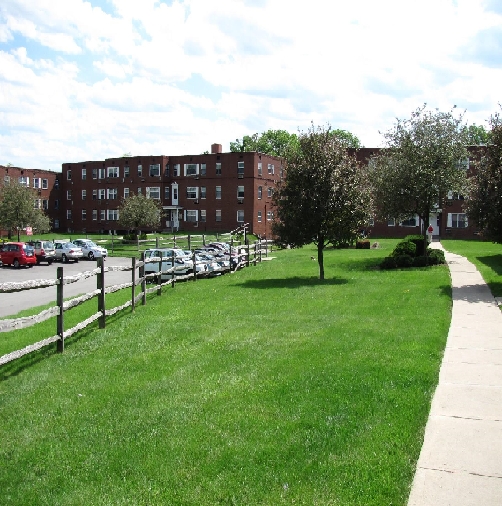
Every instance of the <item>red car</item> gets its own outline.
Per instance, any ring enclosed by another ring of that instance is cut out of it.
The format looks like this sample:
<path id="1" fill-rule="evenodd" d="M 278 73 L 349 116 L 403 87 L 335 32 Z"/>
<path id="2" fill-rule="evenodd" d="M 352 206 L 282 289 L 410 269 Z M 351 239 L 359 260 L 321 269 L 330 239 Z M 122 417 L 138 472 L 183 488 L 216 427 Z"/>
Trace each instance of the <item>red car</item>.
<path id="1" fill-rule="evenodd" d="M 36 264 L 36 258 L 33 247 L 23 242 L 9 242 L 4 244 L 0 252 L 0 256 L 3 266 L 8 265 L 13 265 L 16 269 L 23 265 L 30 267 Z"/>

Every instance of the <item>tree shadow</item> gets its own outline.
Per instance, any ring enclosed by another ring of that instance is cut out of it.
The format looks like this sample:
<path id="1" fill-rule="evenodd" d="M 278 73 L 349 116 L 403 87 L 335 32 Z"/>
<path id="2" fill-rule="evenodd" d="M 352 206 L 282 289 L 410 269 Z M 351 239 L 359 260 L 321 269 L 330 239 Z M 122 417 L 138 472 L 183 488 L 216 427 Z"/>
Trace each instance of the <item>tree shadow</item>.
<path id="1" fill-rule="evenodd" d="M 297 276 L 290 278 L 281 278 L 259 279 L 245 281 L 236 285 L 247 288 L 264 289 L 276 288 L 295 289 L 307 286 L 321 286 L 340 285 L 347 284 L 348 280 L 344 278 L 334 278 L 321 280 L 317 277 L 303 277 Z"/>
<path id="2" fill-rule="evenodd" d="M 476 257 L 479 261 L 492 269 L 497 275 L 502 276 L 502 254 L 498 254 L 496 255 L 484 256 L 480 256 Z"/>

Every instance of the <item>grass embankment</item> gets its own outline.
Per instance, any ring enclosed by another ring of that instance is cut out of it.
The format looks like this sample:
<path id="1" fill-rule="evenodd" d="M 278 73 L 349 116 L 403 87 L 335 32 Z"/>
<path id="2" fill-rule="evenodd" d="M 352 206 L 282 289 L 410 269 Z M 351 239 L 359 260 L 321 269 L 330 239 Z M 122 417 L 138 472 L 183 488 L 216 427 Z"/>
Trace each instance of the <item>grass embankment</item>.
<path id="1" fill-rule="evenodd" d="M 180 284 L 130 314 L 127 310 L 103 330 L 89 330 L 68 341 L 64 354 L 41 354 L 4 367 L 0 389 L 0 504 L 101 505 L 132 504 L 136 505 L 293 504 L 316 505 L 341 504 L 405 504 L 422 443 L 423 434 L 449 326 L 451 296 L 447 267 L 383 271 L 374 268 L 391 251 L 396 241 L 380 241 L 384 249 L 326 251 L 326 281 L 317 281 L 317 263 L 310 260 L 315 248 L 277 252 L 275 260 L 219 278 Z"/>
<path id="2" fill-rule="evenodd" d="M 496 244 L 491 242 L 468 240 L 441 240 L 443 247 L 447 250 L 465 257 L 476 266 L 485 281 L 488 285 L 494 297 L 502 297 L 502 244 Z"/>

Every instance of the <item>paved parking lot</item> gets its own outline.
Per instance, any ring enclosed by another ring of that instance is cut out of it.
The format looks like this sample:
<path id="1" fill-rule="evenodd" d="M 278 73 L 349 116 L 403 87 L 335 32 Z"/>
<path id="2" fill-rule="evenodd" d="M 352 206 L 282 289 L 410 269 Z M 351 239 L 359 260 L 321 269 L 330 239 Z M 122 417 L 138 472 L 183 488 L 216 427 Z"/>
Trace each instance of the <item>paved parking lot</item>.
<path id="1" fill-rule="evenodd" d="M 63 276 L 70 276 L 95 269 L 97 265 L 95 261 L 82 260 L 77 263 L 66 263 L 54 262 L 51 266 L 44 263 L 28 268 L 23 267 L 16 269 L 9 267 L 0 267 L 0 283 L 11 282 L 20 282 L 29 280 L 52 279 L 57 279 L 57 268 L 63 266 Z M 35 289 L 12 293 L 0 293 L 0 319 L 17 313 L 22 310 L 56 302 L 56 285 L 45 288 Z M 95 290 L 97 281 L 96 275 L 64 286 L 64 298 L 72 297 Z M 127 282 L 131 280 L 132 275 L 131 271 L 114 271 L 105 273 L 105 285 L 108 286 Z M 117 257 L 110 257 L 105 260 L 105 266 L 131 266 L 132 262 L 131 258 Z"/>

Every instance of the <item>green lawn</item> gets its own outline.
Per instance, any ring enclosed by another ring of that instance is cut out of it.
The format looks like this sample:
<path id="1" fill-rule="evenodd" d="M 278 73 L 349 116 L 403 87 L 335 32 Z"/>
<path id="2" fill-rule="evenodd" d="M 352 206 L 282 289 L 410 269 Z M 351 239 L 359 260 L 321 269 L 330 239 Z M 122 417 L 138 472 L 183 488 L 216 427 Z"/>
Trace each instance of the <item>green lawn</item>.
<path id="1" fill-rule="evenodd" d="M 464 256 L 475 265 L 488 285 L 494 297 L 502 297 L 502 244 L 496 244 L 491 242 L 466 240 L 442 240 L 441 242 L 444 248 L 449 251 Z"/>
<path id="2" fill-rule="evenodd" d="M 45 350 L 0 368 L 0 505 L 208 505 L 223 504 L 246 505 L 361 505 L 406 504 L 449 326 L 451 297 L 447 267 L 384 271 L 375 268 L 398 241 L 380 240 L 381 250 L 326 250 L 326 281 L 319 282 L 314 247 L 274 252 L 276 259 L 226 276 L 166 287 L 162 296 L 150 295 L 147 305 L 115 316 L 103 331 L 94 327 L 68 340 L 64 355 Z"/>

